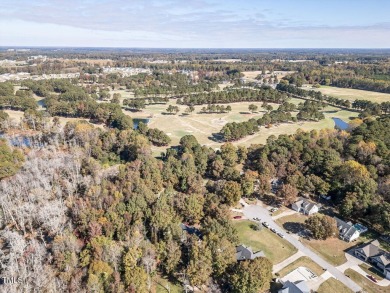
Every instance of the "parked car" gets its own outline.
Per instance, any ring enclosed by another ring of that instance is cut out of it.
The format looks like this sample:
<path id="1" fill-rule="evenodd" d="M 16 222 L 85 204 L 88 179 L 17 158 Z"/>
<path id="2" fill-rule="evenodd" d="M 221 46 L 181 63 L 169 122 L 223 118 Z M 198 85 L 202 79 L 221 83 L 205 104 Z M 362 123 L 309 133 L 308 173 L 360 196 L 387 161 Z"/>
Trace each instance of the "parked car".
<path id="1" fill-rule="evenodd" d="M 269 211 L 274 212 L 278 211 L 278 208 L 275 207 L 273 208 Z"/>
<path id="2" fill-rule="evenodd" d="M 284 235 L 280 232 L 279 232 L 276 234 L 282 238 L 284 238 Z"/>
<path id="3" fill-rule="evenodd" d="M 232 218 L 237 219 L 242 219 L 242 216 L 235 216 Z"/>
<path id="4" fill-rule="evenodd" d="M 373 276 L 371 275 L 367 275 L 367 279 L 368 278 L 372 281 L 376 283 L 377 283 L 377 279 Z"/>
<path id="5" fill-rule="evenodd" d="M 269 226 L 270 225 L 266 222 L 263 222 L 262 225 L 268 228 Z"/>
<path id="6" fill-rule="evenodd" d="M 270 228 L 271 231 L 275 233 L 277 232 L 276 229 L 272 228 Z"/>

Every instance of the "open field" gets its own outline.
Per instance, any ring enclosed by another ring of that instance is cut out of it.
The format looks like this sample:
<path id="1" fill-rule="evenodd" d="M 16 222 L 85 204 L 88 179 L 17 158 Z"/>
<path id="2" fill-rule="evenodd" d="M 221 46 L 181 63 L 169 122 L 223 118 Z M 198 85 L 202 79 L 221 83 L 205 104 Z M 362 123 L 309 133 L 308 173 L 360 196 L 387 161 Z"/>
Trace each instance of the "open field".
<path id="1" fill-rule="evenodd" d="M 263 116 L 265 112 L 261 108 L 262 102 L 249 102 L 231 103 L 232 111 L 229 113 L 198 114 L 200 110 L 204 105 L 195 106 L 195 111 L 189 115 L 182 115 L 188 106 L 181 105 L 177 105 L 181 111 L 176 115 L 165 115 L 165 109 L 170 105 L 176 105 L 176 100 L 171 100 L 167 105 L 159 104 L 147 106 L 143 111 L 133 112 L 125 110 L 124 112 L 133 118 L 152 118 L 148 125 L 151 128 L 157 128 L 168 134 L 172 140 L 171 145 L 177 145 L 183 135 L 195 135 L 200 144 L 215 148 L 219 148 L 223 143 L 212 140 L 212 133 L 218 133 L 225 124 L 229 122 L 242 122 L 253 118 L 257 119 Z M 318 130 L 326 128 L 334 129 L 334 122 L 331 117 L 335 117 L 347 121 L 352 117 L 357 117 L 358 113 L 339 109 L 331 106 L 324 108 L 325 119 L 318 122 L 311 122 L 286 123 L 278 125 L 274 125 L 270 128 L 261 128 L 259 132 L 235 142 L 232 144 L 249 146 L 252 144 L 265 144 L 268 137 L 272 135 L 278 136 L 282 134 L 293 134 L 299 129 L 309 131 L 314 129 Z M 253 114 L 248 112 L 248 108 L 249 104 L 256 104 L 259 108 L 259 112 Z M 291 102 L 297 104 L 303 101 L 299 99 L 291 99 Z M 158 154 L 166 148 L 153 148 Z M 275 110 L 279 105 L 273 103 Z"/>
<path id="2" fill-rule="evenodd" d="M 305 267 L 309 269 L 318 276 L 320 276 L 323 272 L 323 268 L 321 267 L 310 259 L 309 257 L 303 256 L 298 259 L 287 266 L 285 267 L 277 273 L 280 278 L 284 277 L 285 276 L 295 269 L 299 267 Z"/>
<path id="3" fill-rule="evenodd" d="M 321 86 L 321 87 L 317 89 L 313 89 L 327 95 L 352 101 L 357 100 L 355 99 L 367 100 L 380 103 L 383 102 L 390 101 L 390 94 L 374 92 L 370 91 L 360 90 L 354 89 L 342 88 L 327 86 Z M 306 89 L 308 88 L 303 88 Z"/>
<path id="4" fill-rule="evenodd" d="M 300 213 L 296 213 L 296 214 L 285 216 L 278 219 L 276 221 L 278 224 L 279 225 L 283 227 L 284 224 L 287 223 L 291 223 L 289 222 L 295 223 L 299 223 L 303 224 L 307 218 L 309 217 Z"/>
<path id="5" fill-rule="evenodd" d="M 357 272 L 351 269 L 347 269 L 344 273 L 348 276 L 358 284 L 366 291 L 363 292 L 374 293 L 382 293 L 389 292 L 389 288 L 387 287 L 382 287 L 377 285 L 373 282 L 364 277 Z"/>
<path id="6" fill-rule="evenodd" d="M 322 283 L 318 289 L 317 292 L 320 293 L 330 293 L 328 292 L 337 293 L 353 293 L 353 291 L 351 290 L 342 283 L 339 281 L 333 278 L 329 278 L 329 279 Z"/>
<path id="7" fill-rule="evenodd" d="M 342 240 L 338 238 L 329 238 L 326 240 L 318 240 L 312 239 L 310 240 L 302 239 L 302 241 L 305 245 L 309 247 L 315 251 L 326 260 L 330 263 L 336 266 L 343 264 L 347 261 L 345 257 L 345 251 L 355 246 L 356 246 L 363 242 L 358 240 L 359 241 L 349 243 Z"/>
<path id="8" fill-rule="evenodd" d="M 262 74 L 262 71 L 245 71 L 243 72 L 242 72 L 245 78 L 249 79 L 253 79 L 253 80 L 260 74 Z M 294 71 L 274 71 L 274 73 L 278 78 L 279 80 L 286 76 L 287 75 L 293 72 Z M 266 71 L 266 76 L 270 77 L 270 72 L 268 71 Z"/>
<path id="9" fill-rule="evenodd" d="M 276 264 L 291 256 L 297 251 L 295 247 L 266 228 L 259 231 L 254 231 L 250 226 L 253 222 L 246 220 L 240 220 L 233 223 L 238 232 L 239 239 L 240 243 L 244 244 L 251 247 L 254 252 L 261 250 L 270 259 L 273 264 Z"/>

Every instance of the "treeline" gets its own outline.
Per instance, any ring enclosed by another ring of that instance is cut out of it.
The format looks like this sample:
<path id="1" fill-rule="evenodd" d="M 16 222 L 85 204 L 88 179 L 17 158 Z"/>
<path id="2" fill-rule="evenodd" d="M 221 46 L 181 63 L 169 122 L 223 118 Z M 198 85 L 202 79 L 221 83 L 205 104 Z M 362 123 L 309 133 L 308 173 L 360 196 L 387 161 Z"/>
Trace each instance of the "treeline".
<path id="1" fill-rule="evenodd" d="M 176 103 L 186 105 L 194 105 L 211 104 L 224 103 L 247 102 L 255 102 L 264 101 L 272 103 L 281 103 L 285 102 L 288 98 L 286 94 L 280 92 L 269 87 L 263 87 L 259 89 L 235 89 L 217 92 L 213 92 L 207 93 L 190 95 L 178 100 Z"/>
<path id="2" fill-rule="evenodd" d="M 288 205 L 295 201 L 298 195 L 309 196 L 316 200 L 321 195 L 329 195 L 343 217 L 355 220 L 360 220 L 373 227 L 380 232 L 390 232 L 390 221 L 388 215 L 390 211 L 390 117 L 383 117 L 376 120 L 367 120 L 348 134 L 334 130 L 328 130 L 305 132 L 301 131 L 293 135 L 282 135 L 277 138 L 273 136 L 269 137 L 265 146 L 254 146 L 250 148 L 246 167 L 272 178 L 277 178 L 282 182 L 278 195 L 281 201 Z"/>
<path id="3" fill-rule="evenodd" d="M 56 116 L 91 119 L 92 122 L 97 123 L 103 123 L 109 127 L 112 127 L 120 129 L 130 129 L 134 126 L 131 118 L 122 112 L 120 105 L 113 103 L 98 103 L 87 94 L 85 89 L 72 83 L 68 80 L 62 79 L 51 79 L 53 80 L 34 81 L 30 80 L 22 82 L 22 86 L 27 87 L 36 94 L 45 97 L 44 103 L 47 111 L 51 116 Z"/>
<path id="4" fill-rule="evenodd" d="M 323 107 L 322 103 L 314 101 L 306 101 L 298 106 L 299 111 L 296 117 L 293 117 L 290 111 L 294 111 L 296 108 L 294 104 L 286 102 L 280 105 L 278 109 L 265 114 L 257 120 L 253 118 L 248 121 L 228 123 L 221 129 L 220 133 L 225 141 L 235 141 L 258 132 L 261 126 L 271 127 L 272 124 L 291 122 L 295 122 L 305 120 L 319 121 L 325 118 L 324 114 L 320 111 Z"/>
<path id="5" fill-rule="evenodd" d="M 229 105 L 225 107 L 224 105 L 216 105 L 214 104 L 210 105 L 210 104 L 206 107 L 202 107 L 200 113 L 227 113 L 231 111 L 232 111 L 232 107 Z"/>
<path id="6" fill-rule="evenodd" d="M 308 97 L 320 101 L 325 101 L 330 104 L 342 107 L 351 108 L 358 110 L 362 112 L 361 117 L 365 117 L 371 115 L 378 116 L 376 115 L 386 114 L 390 113 L 390 102 L 386 102 L 378 103 L 365 100 L 358 100 L 358 99 L 351 103 L 350 101 L 324 95 L 321 92 L 313 90 L 306 90 L 299 88 L 294 85 L 285 83 L 280 83 L 276 86 L 278 90 L 285 92 L 302 97 Z"/>
<path id="7" fill-rule="evenodd" d="M 140 110 L 146 108 L 147 105 L 162 104 L 166 104 L 170 101 L 168 97 L 149 97 L 148 98 L 144 98 L 124 99 L 123 101 L 123 105 L 128 107 L 131 109 L 136 110 Z"/>
<path id="8" fill-rule="evenodd" d="M 322 66 L 315 63 L 302 65 L 298 72 L 289 75 L 285 77 L 289 82 L 298 86 L 299 87 L 303 85 L 304 83 L 324 85 L 329 85 L 344 88 L 350 88 L 364 90 L 387 93 L 390 93 L 390 81 L 389 77 L 390 71 L 390 66 L 388 62 L 377 61 L 368 61 L 364 63 L 360 62 L 353 62 L 337 64 L 330 66 Z M 325 65 L 329 64 L 321 64 Z"/>
<path id="9" fill-rule="evenodd" d="M 19 110 L 24 111 L 28 109 L 35 109 L 38 107 L 37 103 L 34 98 L 31 97 L 31 93 L 27 91 L 22 90 L 18 90 L 15 95 L 14 91 L 14 87 L 12 83 L 8 82 L 0 83 L 0 109 L 4 109 Z"/>

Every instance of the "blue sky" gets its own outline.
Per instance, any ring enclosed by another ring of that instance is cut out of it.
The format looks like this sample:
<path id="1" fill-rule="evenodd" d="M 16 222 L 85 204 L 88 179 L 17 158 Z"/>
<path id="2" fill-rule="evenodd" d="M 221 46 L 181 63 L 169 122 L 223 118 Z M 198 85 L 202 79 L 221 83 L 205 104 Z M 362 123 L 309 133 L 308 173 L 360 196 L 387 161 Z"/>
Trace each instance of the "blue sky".
<path id="1" fill-rule="evenodd" d="M 390 0 L 327 0 L 323 1 L 309 0 L 287 0 L 269 1 L 257 0 L 156 0 L 152 1 L 146 0 L 0 0 L 0 46 L 81 46 L 122 47 L 233 48 L 390 48 Z"/>

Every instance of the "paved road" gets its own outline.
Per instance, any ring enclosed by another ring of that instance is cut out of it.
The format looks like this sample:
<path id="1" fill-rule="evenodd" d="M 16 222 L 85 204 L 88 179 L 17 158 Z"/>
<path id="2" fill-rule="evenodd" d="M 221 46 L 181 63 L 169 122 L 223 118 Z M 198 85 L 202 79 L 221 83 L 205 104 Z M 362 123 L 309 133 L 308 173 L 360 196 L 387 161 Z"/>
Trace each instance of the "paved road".
<path id="1" fill-rule="evenodd" d="M 317 254 L 307 247 L 303 245 L 300 241 L 289 234 L 284 233 L 285 235 L 285 239 L 311 259 L 334 276 L 334 277 L 340 281 L 352 290 L 352 291 L 357 292 L 362 290 L 362 288 L 352 280 L 344 275 L 341 271 L 323 259 Z M 258 205 L 248 205 L 243 208 L 243 213 L 247 219 L 252 219 L 256 217 L 260 218 L 262 222 L 267 221 L 271 227 L 279 231 L 285 231 L 280 227 L 276 224 L 270 215 L 268 210 Z"/>
<path id="2" fill-rule="evenodd" d="M 298 259 L 303 256 L 305 256 L 303 252 L 299 251 L 298 251 L 293 255 L 291 256 L 279 263 L 273 266 L 273 273 L 277 273 L 278 272 L 288 265 L 292 263 Z"/>

